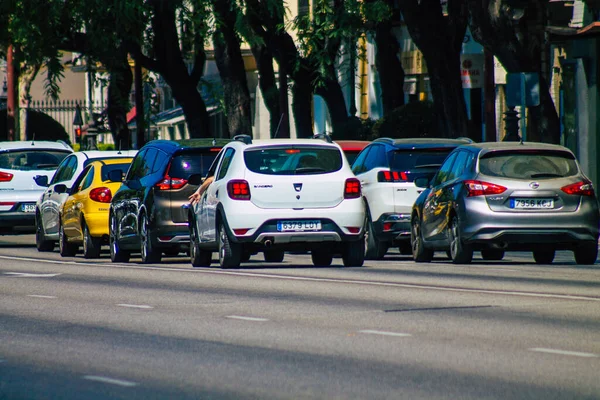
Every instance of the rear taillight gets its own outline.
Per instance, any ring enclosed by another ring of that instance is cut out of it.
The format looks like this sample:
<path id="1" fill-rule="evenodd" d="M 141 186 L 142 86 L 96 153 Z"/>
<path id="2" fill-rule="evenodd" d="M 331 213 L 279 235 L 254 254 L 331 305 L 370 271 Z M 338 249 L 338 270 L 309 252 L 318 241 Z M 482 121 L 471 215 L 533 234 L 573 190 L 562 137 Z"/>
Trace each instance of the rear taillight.
<path id="1" fill-rule="evenodd" d="M 465 180 L 464 184 L 468 192 L 467 197 L 472 197 L 476 196 L 489 195 L 500 194 L 507 190 L 507 188 L 502 186 L 486 182 L 475 180 Z"/>
<path id="2" fill-rule="evenodd" d="M 250 192 L 250 188 L 248 182 L 244 180 L 232 180 L 227 183 L 227 191 L 230 198 L 236 200 L 250 200 L 251 196 Z"/>
<path id="3" fill-rule="evenodd" d="M 0 182 L 9 182 L 12 180 L 13 176 L 13 174 L 8 173 L 4 172 L 0 172 Z"/>
<path id="4" fill-rule="evenodd" d="M 593 186 L 591 182 L 586 180 L 587 181 L 582 181 L 562 187 L 561 190 L 566 193 L 571 195 L 594 196 L 594 191 Z"/>
<path id="5" fill-rule="evenodd" d="M 168 175 L 164 175 L 166 176 L 154 186 L 160 190 L 180 189 L 187 184 L 187 180 L 182 178 L 172 178 Z"/>
<path id="6" fill-rule="evenodd" d="M 361 197 L 361 190 L 360 181 L 356 178 L 350 178 L 345 181 L 344 196 L 345 199 L 352 199 Z"/>
<path id="7" fill-rule="evenodd" d="M 404 182 L 408 181 L 408 177 L 406 172 L 402 171 L 401 172 L 397 171 L 379 171 L 377 176 L 378 182 Z"/>
<path id="8" fill-rule="evenodd" d="M 109 188 L 103 187 L 98 187 L 100 188 L 95 188 L 90 191 L 89 195 L 90 199 L 95 201 L 97 202 L 106 203 L 110 203 L 112 198 L 112 194 Z"/>

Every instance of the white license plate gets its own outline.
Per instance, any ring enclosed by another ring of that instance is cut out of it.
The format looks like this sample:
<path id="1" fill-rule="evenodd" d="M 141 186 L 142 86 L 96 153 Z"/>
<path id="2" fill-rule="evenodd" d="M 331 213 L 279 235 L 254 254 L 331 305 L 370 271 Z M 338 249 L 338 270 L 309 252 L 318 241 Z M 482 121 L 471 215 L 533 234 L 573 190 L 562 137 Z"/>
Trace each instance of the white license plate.
<path id="1" fill-rule="evenodd" d="M 22 212 L 31 213 L 35 212 L 35 204 L 31 203 L 26 203 L 28 204 L 22 204 L 21 206 L 21 210 Z"/>
<path id="2" fill-rule="evenodd" d="M 302 221 L 278 221 L 277 226 L 277 230 L 282 232 L 297 231 L 317 231 L 321 230 L 321 220 L 304 220 Z"/>
<path id="3" fill-rule="evenodd" d="M 549 209 L 554 208 L 554 203 L 553 199 L 549 198 L 510 198 L 510 208 L 521 209 Z"/>

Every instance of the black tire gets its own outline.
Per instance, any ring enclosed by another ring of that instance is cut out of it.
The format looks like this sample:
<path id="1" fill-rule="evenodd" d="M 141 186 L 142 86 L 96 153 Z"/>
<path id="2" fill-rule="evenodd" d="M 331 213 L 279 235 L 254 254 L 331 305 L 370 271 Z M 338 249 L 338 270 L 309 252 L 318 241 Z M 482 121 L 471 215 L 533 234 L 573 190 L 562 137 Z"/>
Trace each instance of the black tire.
<path id="1" fill-rule="evenodd" d="M 575 258 L 577 264 L 586 265 L 590 265 L 595 264 L 598 256 L 598 244 L 595 240 L 591 242 L 580 245 L 574 250 L 574 254 Z"/>
<path id="2" fill-rule="evenodd" d="M 101 249 L 101 238 L 92 237 L 89 231 L 87 224 L 84 221 L 83 226 L 83 252 L 84 258 L 88 259 L 99 258 Z"/>
<path id="3" fill-rule="evenodd" d="M 112 262 L 122 262 L 126 263 L 130 261 L 131 252 L 126 250 L 121 249 L 118 242 L 117 233 L 117 222 L 112 214 L 109 219 L 109 238 L 110 256 Z"/>
<path id="4" fill-rule="evenodd" d="M 533 257 L 536 263 L 539 264 L 551 264 L 553 261 L 555 257 L 555 251 L 556 250 L 553 249 L 549 250 L 537 250 L 533 251 Z"/>
<path id="5" fill-rule="evenodd" d="M 283 250 L 265 250 L 264 253 L 264 258 L 266 262 L 282 262 L 284 259 L 285 254 Z"/>
<path id="6" fill-rule="evenodd" d="M 55 245 L 55 241 L 48 240 L 46 239 L 44 229 L 39 215 L 36 215 L 35 221 L 36 225 L 36 247 L 39 252 L 49 252 L 54 250 Z"/>
<path id="7" fill-rule="evenodd" d="M 459 221 L 458 216 L 454 215 L 451 220 L 449 233 L 450 237 L 450 250 L 452 262 L 455 264 L 467 264 L 471 263 L 473 255 L 473 250 L 471 246 L 463 242 L 459 226 Z"/>
<path id="8" fill-rule="evenodd" d="M 343 263 L 345 267 L 359 267 L 363 266 L 365 258 L 365 241 L 363 240 L 348 242 L 343 243 L 342 253 L 342 257 Z"/>
<path id="9" fill-rule="evenodd" d="M 212 260 L 212 252 L 204 250 L 199 247 L 199 236 L 197 233 L 197 228 L 192 220 L 191 220 L 189 224 L 190 228 L 190 260 L 193 267 L 210 267 Z"/>
<path id="10" fill-rule="evenodd" d="M 140 245 L 141 261 L 146 264 L 153 263 L 159 263 L 162 258 L 162 253 L 159 249 L 155 248 L 152 242 L 152 234 L 147 215 L 144 213 L 142 216 L 140 224 Z"/>
<path id="11" fill-rule="evenodd" d="M 434 255 L 434 251 L 425 247 L 424 241 L 422 235 L 420 221 L 415 215 L 411 222 L 411 247 L 413 258 L 415 262 L 431 262 Z"/>
<path id="12" fill-rule="evenodd" d="M 403 241 L 399 243 L 398 249 L 401 255 L 412 255 L 411 241 Z"/>
<path id="13" fill-rule="evenodd" d="M 481 251 L 481 255 L 483 259 L 483 260 L 494 261 L 498 261 L 503 259 L 505 254 L 505 251 L 500 249 L 484 249 L 482 250 Z"/>
<path id="14" fill-rule="evenodd" d="M 314 266 L 319 266 L 326 267 L 331 265 L 333 259 L 333 255 L 330 251 L 322 250 L 313 250 L 311 253 L 311 258 Z"/>
<path id="15" fill-rule="evenodd" d="M 245 250 L 242 252 L 241 261 L 242 262 L 248 262 L 253 254 L 251 253 L 253 252 Z"/>
<path id="16" fill-rule="evenodd" d="M 366 217 L 365 224 L 365 255 L 365 259 L 374 260 L 378 260 L 382 259 L 385 255 L 388 249 L 388 244 L 385 242 L 377 239 L 374 233 L 374 226 L 369 212 Z"/>
<path id="17" fill-rule="evenodd" d="M 220 267 L 224 269 L 229 268 L 238 268 L 241 262 L 242 253 L 242 249 L 240 245 L 231 241 L 224 224 L 220 222 L 218 231 L 219 233 L 219 261 Z"/>
<path id="18" fill-rule="evenodd" d="M 71 257 L 76 255 L 79 246 L 75 244 L 69 243 L 67 238 L 62 224 L 60 224 L 59 229 L 59 252 L 62 257 Z"/>

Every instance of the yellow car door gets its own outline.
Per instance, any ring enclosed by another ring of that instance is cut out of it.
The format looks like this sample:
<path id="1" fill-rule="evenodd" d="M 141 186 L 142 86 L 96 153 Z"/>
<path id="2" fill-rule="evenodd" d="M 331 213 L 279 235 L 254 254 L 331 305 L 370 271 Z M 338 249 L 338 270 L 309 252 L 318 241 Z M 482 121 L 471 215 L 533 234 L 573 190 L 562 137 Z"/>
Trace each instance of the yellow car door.
<path id="1" fill-rule="evenodd" d="M 70 238 L 75 238 L 81 241 L 83 237 L 81 227 L 81 211 L 83 206 L 83 202 L 86 201 L 88 194 L 88 189 L 92 183 L 94 176 L 94 167 L 90 166 L 83 171 L 74 183 L 71 193 L 67 199 L 63 208 L 63 220 L 65 235 Z"/>

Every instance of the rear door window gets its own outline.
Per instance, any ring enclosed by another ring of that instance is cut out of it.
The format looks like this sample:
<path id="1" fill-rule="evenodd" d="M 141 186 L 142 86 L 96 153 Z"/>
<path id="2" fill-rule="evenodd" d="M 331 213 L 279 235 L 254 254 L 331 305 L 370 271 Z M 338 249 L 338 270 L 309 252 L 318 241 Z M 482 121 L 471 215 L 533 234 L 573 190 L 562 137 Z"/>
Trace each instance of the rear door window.
<path id="1" fill-rule="evenodd" d="M 189 151 L 178 153 L 173 157 L 169 171 L 169 176 L 172 178 L 188 179 L 193 174 L 199 174 L 204 177 L 218 154 L 218 150 L 208 149 L 210 150 L 201 150 Z"/>
<path id="2" fill-rule="evenodd" d="M 479 165 L 479 169 L 481 173 L 486 175 L 514 179 L 547 179 L 572 176 L 578 174 L 578 167 L 576 161 L 571 153 L 560 151 L 529 151 L 497 151 L 485 154 L 480 158 Z"/>
<path id="3" fill-rule="evenodd" d="M 322 174 L 331 173 L 340 170 L 343 162 L 342 157 L 345 157 L 338 148 L 319 146 L 273 146 L 249 149 L 244 152 L 244 160 L 247 168 L 254 173 L 269 175 L 293 175 Z"/>

